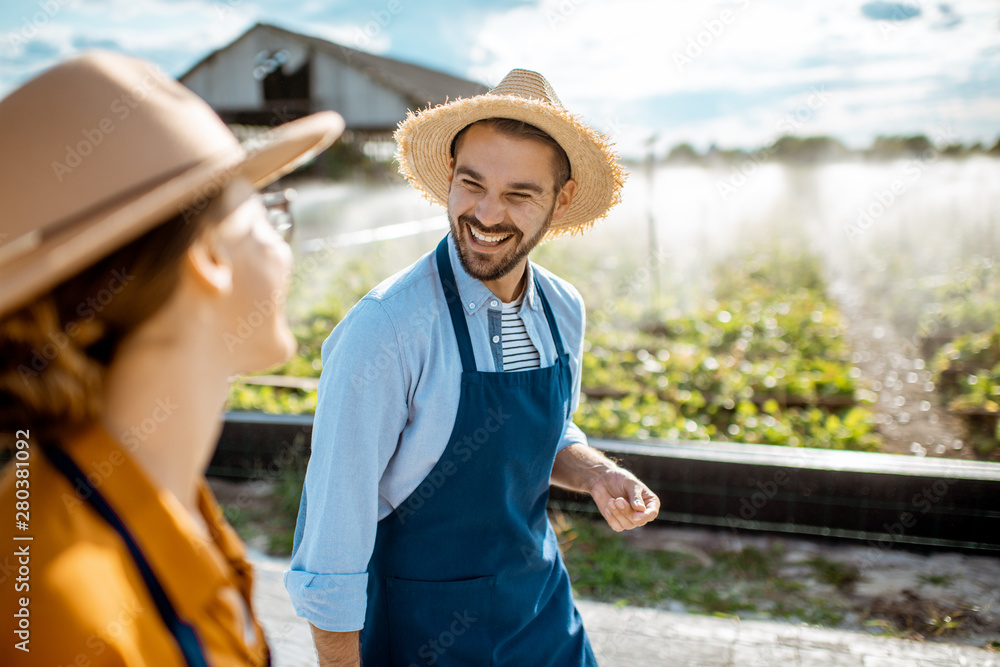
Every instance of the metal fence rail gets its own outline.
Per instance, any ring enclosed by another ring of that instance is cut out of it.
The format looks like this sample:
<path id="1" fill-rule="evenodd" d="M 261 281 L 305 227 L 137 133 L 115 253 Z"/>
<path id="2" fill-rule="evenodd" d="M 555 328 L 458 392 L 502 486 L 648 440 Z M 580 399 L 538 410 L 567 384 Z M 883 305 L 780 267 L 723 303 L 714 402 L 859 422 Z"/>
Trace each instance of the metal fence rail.
<path id="1" fill-rule="evenodd" d="M 680 441 L 632 442 L 593 439 L 590 443 L 615 457 L 647 483 L 663 500 L 660 521 L 754 531 L 763 531 L 860 540 L 879 550 L 905 545 L 966 550 L 1000 551 L 1000 464 L 958 460 L 746 444 Z M 290 462 L 308 457 L 313 417 L 229 412 L 226 419 L 218 448 L 208 474 L 244 478 L 267 476 Z M 550 497 L 554 506 L 592 510 L 593 504 L 577 495 L 554 488 Z"/>

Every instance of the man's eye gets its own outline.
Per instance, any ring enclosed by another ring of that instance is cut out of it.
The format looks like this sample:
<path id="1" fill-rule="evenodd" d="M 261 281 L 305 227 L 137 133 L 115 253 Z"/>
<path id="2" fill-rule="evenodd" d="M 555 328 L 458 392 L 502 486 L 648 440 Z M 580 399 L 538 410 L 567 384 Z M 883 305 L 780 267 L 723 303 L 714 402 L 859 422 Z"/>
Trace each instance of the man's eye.
<path id="1" fill-rule="evenodd" d="M 531 195 L 527 193 L 511 193 L 510 196 L 521 201 L 525 201 L 531 198 Z"/>
<path id="2" fill-rule="evenodd" d="M 473 189 L 482 189 L 478 183 L 466 179 L 462 179 L 462 183 L 465 187 Z"/>

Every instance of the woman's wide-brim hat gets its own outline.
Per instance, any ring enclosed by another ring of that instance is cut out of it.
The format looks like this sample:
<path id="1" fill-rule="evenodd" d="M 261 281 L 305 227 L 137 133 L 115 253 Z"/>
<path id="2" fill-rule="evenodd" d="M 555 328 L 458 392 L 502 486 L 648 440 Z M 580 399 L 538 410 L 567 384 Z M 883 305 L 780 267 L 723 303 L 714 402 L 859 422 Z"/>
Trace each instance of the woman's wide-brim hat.
<path id="1" fill-rule="evenodd" d="M 410 113 L 396 130 L 397 156 L 401 173 L 429 200 L 447 207 L 450 180 L 449 159 L 453 139 L 464 128 L 477 121 L 492 118 L 507 118 L 521 121 L 545 131 L 563 148 L 569 159 L 572 179 L 577 182 L 577 190 L 569 210 L 563 218 L 553 223 L 546 238 L 579 233 L 589 228 L 619 202 L 624 181 L 624 173 L 617 155 L 606 138 L 566 111 L 547 80 L 537 72 L 515 68 L 496 87 L 484 94 L 469 98 L 460 98 L 445 104 Z"/>
<path id="2" fill-rule="evenodd" d="M 244 147 L 206 102 L 151 63 L 118 54 L 95 50 L 53 67 L 0 100 L 0 170 L 0 316 L 23 305 L 155 227 L 179 215 L 195 215 L 234 178 L 242 177 L 261 189 L 322 151 L 342 133 L 345 124 L 339 113 L 322 112 L 272 128 L 251 147 Z"/>

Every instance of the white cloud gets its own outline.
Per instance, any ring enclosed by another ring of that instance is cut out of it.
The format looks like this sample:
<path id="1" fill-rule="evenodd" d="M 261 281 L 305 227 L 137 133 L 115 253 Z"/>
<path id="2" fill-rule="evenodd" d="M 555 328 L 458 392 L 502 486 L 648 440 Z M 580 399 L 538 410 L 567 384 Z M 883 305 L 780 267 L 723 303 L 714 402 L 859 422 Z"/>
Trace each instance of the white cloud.
<path id="1" fill-rule="evenodd" d="M 773 138 L 774 124 L 788 111 L 794 97 L 825 83 L 833 98 L 800 129 L 812 133 L 828 133 L 852 138 L 856 144 L 903 126 L 918 131 L 931 117 L 969 124 L 970 134 L 989 132 L 989 118 L 1000 119 L 990 102 L 977 102 L 970 113 L 954 90 L 969 81 L 976 66 L 992 62 L 992 85 L 1000 86 L 996 40 L 1000 7 L 988 0 L 975 0 L 957 5 L 954 16 L 940 5 L 922 4 L 922 15 L 905 22 L 872 21 L 861 15 L 862 0 L 845 3 L 804 3 L 796 0 L 696 3 L 630 0 L 613 3 L 596 0 L 542 0 L 537 7 L 516 9 L 487 19 L 472 40 L 478 45 L 469 75 L 495 83 L 513 66 L 530 67 L 547 74 L 566 105 L 587 117 L 605 118 L 654 99 L 687 99 L 698 93 L 732 99 L 732 110 L 721 115 L 705 107 L 706 119 L 694 112 L 677 127 L 660 128 L 663 137 L 687 137 L 699 143 L 749 144 Z M 633 151 L 657 124 L 651 116 L 620 138 Z M 945 31 L 940 27 L 957 19 L 961 21 Z M 992 123 L 992 132 L 1000 132 L 1000 122 Z"/>
<path id="2" fill-rule="evenodd" d="M 795 128 L 806 134 L 830 133 L 861 145 L 878 133 L 912 131 L 950 121 L 964 136 L 992 141 L 1000 130 L 1000 52 L 996 42 L 1000 8 L 994 0 L 967 0 L 947 6 L 919 1 L 920 15 L 904 22 L 871 21 L 861 13 L 862 0 L 835 3 L 794 0 L 712 0 L 702 3 L 665 0 L 546 0 L 509 9 L 494 1 L 472 11 L 421 5 L 359 44 L 359 33 L 372 10 L 387 6 L 384 0 L 348 6 L 322 0 L 73 0 L 63 3 L 31 41 L 31 49 L 14 54 L 0 42 L 0 92 L 44 65 L 71 54 L 84 36 L 88 43 L 104 41 L 158 62 L 176 75 L 213 49 L 223 46 L 257 20 L 268 21 L 389 56 L 404 43 L 411 58 L 493 84 L 514 66 L 545 72 L 567 106 L 619 141 L 625 152 L 638 152 L 649 135 L 658 132 L 662 147 L 686 139 L 704 147 L 709 143 L 752 146 L 775 138 L 783 117 L 801 106 L 811 90 L 824 85 L 831 98 Z M 5 0 L 0 11 L 0 39 L 17 32 L 41 7 L 36 0 Z"/>

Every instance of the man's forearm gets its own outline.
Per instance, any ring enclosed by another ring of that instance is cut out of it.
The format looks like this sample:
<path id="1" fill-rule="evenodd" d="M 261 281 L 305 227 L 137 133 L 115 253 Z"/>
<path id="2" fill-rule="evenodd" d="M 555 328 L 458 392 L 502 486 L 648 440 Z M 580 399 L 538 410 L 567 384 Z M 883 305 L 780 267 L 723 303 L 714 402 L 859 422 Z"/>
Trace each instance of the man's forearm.
<path id="1" fill-rule="evenodd" d="M 335 632 L 323 630 L 310 624 L 319 660 L 320 667 L 360 667 L 359 631 L 343 632 Z"/>
<path id="2" fill-rule="evenodd" d="M 555 458 L 551 476 L 551 483 L 564 488 L 582 493 L 589 493 L 594 483 L 607 471 L 616 467 L 614 462 L 609 459 L 601 452 L 588 445 L 574 443 L 561 450 Z"/>

